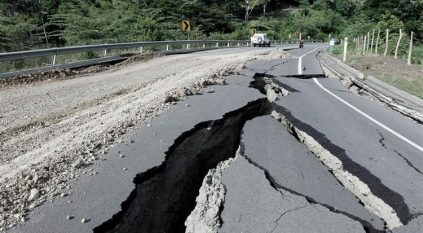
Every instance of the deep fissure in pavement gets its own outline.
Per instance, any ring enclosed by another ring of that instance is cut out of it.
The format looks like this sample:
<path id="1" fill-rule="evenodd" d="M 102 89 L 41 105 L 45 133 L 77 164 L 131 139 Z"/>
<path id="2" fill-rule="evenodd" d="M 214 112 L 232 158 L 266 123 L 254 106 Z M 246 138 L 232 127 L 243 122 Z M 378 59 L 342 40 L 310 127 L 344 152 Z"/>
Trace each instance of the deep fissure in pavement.
<path id="1" fill-rule="evenodd" d="M 272 103 L 274 110 L 286 117 L 290 124 L 291 124 L 300 130 L 306 133 L 316 140 L 320 145 L 341 161 L 345 170 L 357 177 L 366 184 L 367 184 L 373 194 L 381 199 L 395 210 L 399 218 L 403 224 L 407 224 L 411 220 L 412 216 L 406 203 L 405 202 L 403 197 L 383 184 L 381 180 L 364 167 L 355 162 L 350 158 L 349 158 L 344 149 L 334 144 L 324 135 L 311 126 L 295 118 L 290 112 L 290 111 L 279 105 Z M 290 131 L 294 132 L 296 130 L 293 129 Z"/>
<path id="2" fill-rule="evenodd" d="M 364 168 L 349 159 L 344 150 L 331 143 L 325 136 L 310 126 L 294 118 L 288 110 L 263 98 L 249 103 L 244 107 L 226 114 L 221 120 L 203 122 L 178 137 L 166 153 L 165 161 L 160 165 L 137 175 L 134 180 L 136 186 L 127 199 L 121 204 L 122 210 L 116 214 L 109 220 L 94 229 L 94 233 L 115 232 L 185 232 L 184 222 L 196 205 L 195 199 L 198 195 L 203 180 L 209 170 L 215 168 L 219 162 L 224 161 L 235 156 L 236 151 L 241 142 L 242 129 L 247 121 L 259 116 L 268 115 L 274 110 L 285 116 L 291 123 L 317 140 L 321 145 L 340 159 L 344 163 L 345 169 L 358 177 L 368 184 L 372 191 L 396 210 L 403 223 L 407 223 L 411 217 L 402 197 L 382 184 L 380 180 Z M 333 207 L 319 203 L 310 198 L 278 185 L 267 171 L 261 168 L 266 172 L 266 176 L 274 188 L 280 188 L 304 197 L 312 204 L 319 204 L 334 212 L 342 214 L 361 223 L 368 233 L 380 233 L 371 224 L 347 213 L 342 212 Z M 255 88 L 266 95 L 266 74 L 256 74 L 255 78 L 250 87 Z M 295 130 L 292 134 L 295 138 Z"/>
<path id="3" fill-rule="evenodd" d="M 122 210 L 107 221 L 94 229 L 94 233 L 113 232 L 185 232 L 184 222 L 196 205 L 195 201 L 204 178 L 209 170 L 215 168 L 219 162 L 234 157 L 240 143 L 241 132 L 245 122 L 259 116 L 270 114 L 269 102 L 264 98 L 249 103 L 244 107 L 226 114 L 221 120 L 203 122 L 197 125 L 191 130 L 184 133 L 178 137 L 166 153 L 165 161 L 160 165 L 137 175 L 134 180 L 136 186 L 126 201 L 121 204 Z"/>
<path id="4" fill-rule="evenodd" d="M 266 92 L 265 86 L 269 83 L 265 80 L 267 79 L 271 80 L 271 81 L 282 89 L 284 89 L 292 93 L 296 92 L 300 92 L 299 91 L 293 88 L 288 85 L 281 82 L 277 80 L 275 76 L 264 73 L 256 73 L 253 78 L 253 80 L 250 84 L 249 88 L 254 88 L 260 91 L 261 94 L 267 95 L 267 90 Z"/>
<path id="5" fill-rule="evenodd" d="M 385 202 L 396 211 L 398 217 L 404 225 L 407 223 L 413 218 L 402 196 L 385 186 L 380 179 L 373 175 L 370 171 L 356 163 L 346 155 L 345 150 L 332 143 L 325 135 L 319 132 L 311 126 L 297 119 L 286 109 L 276 103 L 272 103 L 272 107 L 277 113 L 282 114 L 287 121 L 287 129 L 298 141 L 302 142 L 302 141 L 296 131 L 295 127 L 306 133 L 330 153 L 340 160 L 343 164 L 345 171 L 349 172 L 364 182 L 375 196 L 375 197 L 379 198 Z M 272 81 L 266 80 L 261 76 L 268 76 L 265 74 L 259 74 L 254 76 L 254 80 L 251 84 L 250 87 L 258 89 L 261 93 L 268 94 L 268 88 L 264 87 L 270 82 L 274 83 L 275 79 L 271 80 Z M 380 232 L 372 227 L 372 225 L 365 221 L 346 213 L 342 213 L 362 223 L 367 232 Z M 338 211 L 336 208 L 325 205 L 324 206 L 335 212 Z M 315 201 L 308 197 L 306 197 L 311 203 Z M 358 198 L 359 203 L 365 206 L 363 202 Z M 268 174 L 269 181 L 273 178 Z M 345 186 L 339 180 L 340 185 Z"/>

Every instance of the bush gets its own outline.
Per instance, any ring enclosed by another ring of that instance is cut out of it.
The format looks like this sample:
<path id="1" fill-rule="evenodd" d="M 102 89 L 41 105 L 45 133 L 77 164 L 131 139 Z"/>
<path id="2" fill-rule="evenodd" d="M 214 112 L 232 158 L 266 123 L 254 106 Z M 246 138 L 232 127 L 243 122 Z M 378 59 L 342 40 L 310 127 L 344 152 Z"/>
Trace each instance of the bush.
<path id="1" fill-rule="evenodd" d="M 413 48 L 412 63 L 415 64 L 423 64 L 423 45 L 421 44 L 419 45 L 418 45 Z"/>

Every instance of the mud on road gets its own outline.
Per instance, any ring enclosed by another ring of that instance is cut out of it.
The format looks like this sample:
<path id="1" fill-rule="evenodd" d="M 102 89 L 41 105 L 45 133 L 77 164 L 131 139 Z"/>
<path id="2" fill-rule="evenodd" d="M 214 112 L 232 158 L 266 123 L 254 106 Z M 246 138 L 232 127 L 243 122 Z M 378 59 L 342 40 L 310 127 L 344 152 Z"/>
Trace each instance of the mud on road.
<path id="1" fill-rule="evenodd" d="M 201 89 L 213 84 L 224 84 L 224 74 L 233 73 L 242 68 L 247 61 L 255 59 L 268 59 L 283 58 L 289 56 L 279 48 L 268 49 L 239 49 L 204 52 L 185 55 L 168 56 L 124 65 L 104 72 L 67 79 L 37 82 L 21 85 L 3 86 L 0 91 L 0 229 L 6 229 L 26 220 L 28 212 L 49 200 L 63 196 L 63 190 L 71 189 L 67 181 L 78 178 L 81 169 L 97 161 L 99 154 L 107 154 L 108 148 L 119 142 L 123 141 L 133 128 L 148 123 L 151 119 L 167 110 L 169 106 L 185 96 L 198 94 Z"/>

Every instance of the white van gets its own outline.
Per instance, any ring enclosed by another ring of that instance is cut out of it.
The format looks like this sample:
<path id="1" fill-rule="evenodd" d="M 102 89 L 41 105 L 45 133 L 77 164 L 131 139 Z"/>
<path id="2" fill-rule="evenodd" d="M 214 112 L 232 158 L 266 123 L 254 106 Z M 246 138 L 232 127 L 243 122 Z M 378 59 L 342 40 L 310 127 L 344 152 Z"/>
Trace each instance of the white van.
<path id="1" fill-rule="evenodd" d="M 251 38 L 251 42 L 252 46 L 256 47 L 257 46 L 266 46 L 270 47 L 271 42 L 270 41 L 269 37 L 264 33 L 255 33 Z"/>

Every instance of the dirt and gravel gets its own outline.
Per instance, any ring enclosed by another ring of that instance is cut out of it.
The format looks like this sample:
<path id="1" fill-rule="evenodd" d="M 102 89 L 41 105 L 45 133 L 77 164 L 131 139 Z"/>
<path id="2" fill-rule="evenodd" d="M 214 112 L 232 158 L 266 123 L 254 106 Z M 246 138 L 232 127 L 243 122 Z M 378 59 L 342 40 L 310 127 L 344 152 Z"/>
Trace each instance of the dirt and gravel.
<path id="1" fill-rule="evenodd" d="M 47 201 L 66 196 L 71 188 L 68 181 L 79 177 L 80 172 L 91 172 L 87 168 L 102 154 L 107 154 L 108 148 L 117 143 L 127 140 L 125 135 L 130 134 L 132 129 L 145 125 L 154 117 L 159 115 L 185 96 L 198 94 L 201 89 L 211 84 L 224 84 L 224 75 L 238 71 L 248 61 L 254 59 L 270 59 L 287 57 L 286 53 L 277 48 L 252 50 L 244 49 L 227 52 L 216 51 L 182 55 L 166 56 L 117 66 L 105 71 L 94 69 L 92 74 L 80 73 L 69 78 L 59 72 L 60 77 L 54 76 L 47 79 L 31 79 L 27 82 L 16 81 L 13 85 L 1 85 L 0 92 L 0 230 L 4 230 L 26 221 L 28 212 Z"/>
<path id="2" fill-rule="evenodd" d="M 145 53 L 141 54 L 130 54 L 122 55 L 128 58 L 123 61 L 116 64 L 112 64 L 106 63 L 98 65 L 88 67 L 69 69 L 54 69 L 37 73 L 27 73 L 19 75 L 5 79 L 0 79 L 0 88 L 21 85 L 30 84 L 36 82 L 47 82 L 75 78 L 105 71 L 116 70 L 135 62 L 146 61 L 161 56 L 160 54 L 154 53 Z"/>

